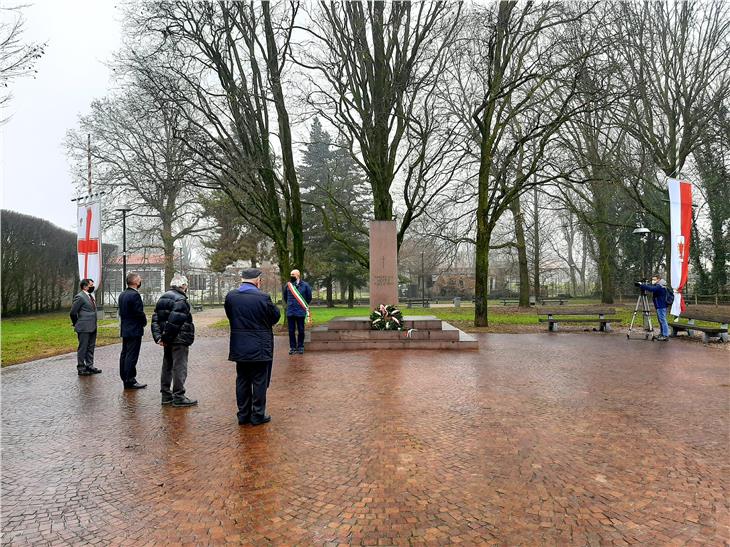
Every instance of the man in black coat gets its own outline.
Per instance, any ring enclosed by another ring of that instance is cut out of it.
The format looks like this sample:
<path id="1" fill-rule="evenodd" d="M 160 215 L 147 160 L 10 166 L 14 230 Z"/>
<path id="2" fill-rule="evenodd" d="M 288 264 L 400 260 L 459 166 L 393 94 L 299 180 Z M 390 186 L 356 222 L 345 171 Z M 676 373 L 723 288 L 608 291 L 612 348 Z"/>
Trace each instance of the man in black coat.
<path id="1" fill-rule="evenodd" d="M 238 410 L 238 421 L 240 425 L 246 424 L 259 425 L 270 421 L 272 416 L 266 415 L 266 392 L 270 381 L 273 358 L 274 340 L 272 328 L 280 319 L 280 311 L 273 303 L 269 295 L 259 289 L 261 281 L 261 270 L 254 268 L 242 271 L 242 283 L 240 287 L 229 292 L 225 300 L 225 311 L 230 323 L 230 343 L 229 360 L 236 362 L 237 377 L 236 384 L 236 394 Z"/>
<path id="2" fill-rule="evenodd" d="M 162 405 L 171 404 L 175 407 L 184 407 L 197 405 L 198 401 L 186 397 L 184 385 L 187 375 L 189 347 L 194 341 L 194 328 L 191 310 L 186 294 L 188 286 L 187 278 L 176 274 L 171 281 L 171 289 L 161 296 L 156 305 L 152 318 L 151 329 L 155 342 L 164 348 L 163 361 L 161 375 L 161 383 Z"/>
<path id="3" fill-rule="evenodd" d="M 77 351 L 77 372 L 79 376 L 86 376 L 101 373 L 101 369 L 94 367 L 94 353 L 97 335 L 97 312 L 95 300 L 92 294 L 94 290 L 94 281 L 90 279 L 81 279 L 80 284 L 80 292 L 74 296 L 70 316 L 71 321 L 78 338 L 79 343 Z"/>
<path id="4" fill-rule="evenodd" d="M 127 287 L 120 295 L 118 299 L 118 307 L 120 319 L 120 335 L 123 340 L 122 349 L 120 357 L 120 374 L 125 389 L 140 389 L 145 388 L 146 384 L 139 383 L 136 379 L 136 365 L 138 360 L 144 329 L 147 323 L 143 302 L 139 292 L 143 280 L 139 274 L 132 272 L 126 278 Z"/>

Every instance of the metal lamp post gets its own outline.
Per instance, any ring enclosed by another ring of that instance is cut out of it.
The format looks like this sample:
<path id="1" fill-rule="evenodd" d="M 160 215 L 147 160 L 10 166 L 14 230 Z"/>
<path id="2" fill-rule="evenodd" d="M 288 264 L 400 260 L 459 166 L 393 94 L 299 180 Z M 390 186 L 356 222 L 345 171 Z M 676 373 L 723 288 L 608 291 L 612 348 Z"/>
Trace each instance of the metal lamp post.
<path id="1" fill-rule="evenodd" d="M 645 254 L 646 236 L 650 233 L 650 229 L 640 225 L 634 229 L 632 233 L 640 237 L 641 243 L 641 269 L 642 281 L 646 281 L 646 252 Z"/>
<path id="2" fill-rule="evenodd" d="M 132 208 L 125 205 L 118 208 L 116 210 L 122 212 L 123 244 L 122 254 L 123 260 L 123 274 L 122 291 L 126 285 L 127 267 L 127 258 L 126 235 L 126 216 L 128 212 L 132 210 Z"/>

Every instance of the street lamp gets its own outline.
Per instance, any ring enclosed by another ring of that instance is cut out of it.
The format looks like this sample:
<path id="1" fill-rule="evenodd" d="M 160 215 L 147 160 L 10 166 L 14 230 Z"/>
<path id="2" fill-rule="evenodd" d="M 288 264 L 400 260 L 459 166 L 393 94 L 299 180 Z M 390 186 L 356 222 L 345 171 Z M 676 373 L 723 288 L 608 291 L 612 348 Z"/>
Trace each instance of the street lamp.
<path id="1" fill-rule="evenodd" d="M 649 229 L 641 225 L 640 225 L 631 232 L 640 237 L 641 243 L 641 270 L 642 281 L 646 282 L 646 252 L 645 254 L 646 236 L 650 233 Z"/>
<path id="2" fill-rule="evenodd" d="M 127 267 L 127 258 L 126 235 L 126 216 L 128 212 L 132 210 L 132 208 L 126 205 L 124 205 L 114 210 L 122 212 L 123 244 L 122 254 L 123 260 L 123 275 L 122 289 L 123 291 L 126 285 Z"/>

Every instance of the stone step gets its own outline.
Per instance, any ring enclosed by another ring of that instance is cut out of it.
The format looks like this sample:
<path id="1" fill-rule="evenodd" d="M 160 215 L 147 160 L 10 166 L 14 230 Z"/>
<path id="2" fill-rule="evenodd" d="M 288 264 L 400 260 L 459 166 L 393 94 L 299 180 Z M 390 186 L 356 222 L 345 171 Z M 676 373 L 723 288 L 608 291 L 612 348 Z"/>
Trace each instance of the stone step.
<path id="1" fill-rule="evenodd" d="M 311 341 L 363 340 L 399 340 L 405 338 L 409 338 L 413 340 L 459 340 L 459 329 L 442 321 L 439 329 L 425 329 L 419 328 L 415 329 L 410 332 L 410 337 L 406 336 L 408 331 L 387 331 L 352 329 L 330 329 L 329 326 L 321 326 L 311 329 Z"/>
<path id="2" fill-rule="evenodd" d="M 450 349 L 465 350 L 478 349 L 478 343 L 476 338 L 443 321 L 440 328 L 432 330 L 415 330 L 409 339 L 404 331 L 378 331 L 355 329 L 346 330 L 342 329 L 331 330 L 326 326 L 316 327 L 310 330 L 311 340 L 307 345 L 307 351 L 341 351 L 379 349 L 432 349 L 439 350 Z"/>
<path id="3" fill-rule="evenodd" d="M 474 337 L 462 332 L 458 340 L 436 340 L 432 339 L 424 340 L 411 339 L 387 340 L 347 340 L 325 341 L 312 341 L 306 347 L 307 351 L 344 351 L 392 349 L 418 349 L 441 350 L 478 350 L 478 342 Z"/>
<path id="4" fill-rule="evenodd" d="M 365 330 L 369 331 L 371 328 L 371 322 L 369 318 L 360 316 L 361 317 L 336 317 L 330 320 L 327 325 L 330 330 Z M 442 321 L 438 318 L 434 316 L 404 316 L 404 329 L 437 330 L 441 328 Z"/>

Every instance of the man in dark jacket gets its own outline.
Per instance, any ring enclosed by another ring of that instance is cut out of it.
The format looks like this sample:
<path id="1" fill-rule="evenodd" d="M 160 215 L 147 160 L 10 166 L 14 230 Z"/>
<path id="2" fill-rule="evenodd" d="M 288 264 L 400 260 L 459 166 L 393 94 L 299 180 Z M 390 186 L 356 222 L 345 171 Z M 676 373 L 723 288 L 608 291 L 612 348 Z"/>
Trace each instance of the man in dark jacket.
<path id="1" fill-rule="evenodd" d="M 90 279 L 82 279 L 80 283 L 80 292 L 74 296 L 70 315 L 71 321 L 78 338 L 79 343 L 77 351 L 77 372 L 79 376 L 86 376 L 103 372 L 102 370 L 94 367 L 94 353 L 97 334 L 97 312 L 95 300 L 92 294 L 94 290 L 94 281 Z"/>
<path id="2" fill-rule="evenodd" d="M 651 278 L 651 285 L 638 282 L 634 284 L 643 290 L 652 293 L 653 303 L 656 310 L 657 318 L 660 326 L 661 334 L 655 339 L 661 341 L 667 341 L 669 334 L 669 328 L 667 320 L 667 307 L 668 309 L 666 282 L 660 275 L 656 274 Z"/>
<path id="3" fill-rule="evenodd" d="M 261 281 L 261 270 L 254 268 L 242 271 L 242 283 L 240 287 L 229 292 L 225 300 L 225 311 L 230 323 L 230 342 L 229 360 L 236 362 L 237 377 L 236 384 L 236 394 L 238 410 L 238 421 L 240 425 L 246 424 L 259 425 L 270 421 L 271 417 L 265 413 L 266 407 L 266 392 L 270 381 L 273 358 L 274 338 L 272 328 L 280 319 L 280 311 L 273 303 L 269 295 L 259 289 Z"/>
<path id="4" fill-rule="evenodd" d="M 312 293 L 310 286 L 305 282 L 301 280 L 301 274 L 299 270 L 295 269 L 290 272 L 290 282 L 283 286 L 282 291 L 283 300 L 286 304 L 286 315 L 288 324 L 290 348 L 289 354 L 304 354 L 305 320 L 309 315 L 309 304 L 311 303 Z M 298 338 L 295 334 L 295 328 L 298 332 Z"/>
<path id="5" fill-rule="evenodd" d="M 162 295 L 156 305 L 152 318 L 151 329 L 155 342 L 164 347 L 164 352 L 161 376 L 161 383 L 162 405 L 171 404 L 175 407 L 184 407 L 197 405 L 198 401 L 186 397 L 184 385 L 187 375 L 187 371 L 189 347 L 194 341 L 194 326 L 189 303 L 186 294 L 188 283 L 186 277 L 176 274 L 171 281 L 171 289 Z"/>
<path id="6" fill-rule="evenodd" d="M 139 355 L 144 329 L 147 323 L 143 302 L 139 292 L 143 280 L 139 274 L 132 272 L 126 278 L 127 287 L 120 295 L 118 299 L 118 307 L 120 319 L 120 335 L 123 340 L 120 358 L 120 376 L 126 389 L 140 389 L 145 388 L 146 384 L 139 383 L 136 379 L 136 367 Z"/>

